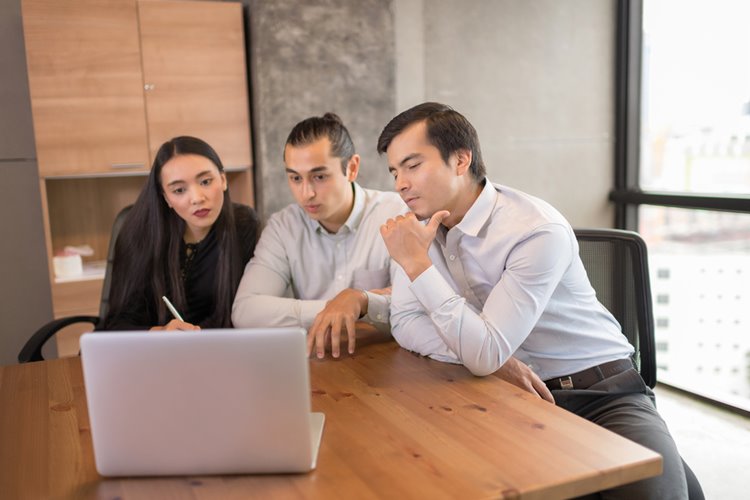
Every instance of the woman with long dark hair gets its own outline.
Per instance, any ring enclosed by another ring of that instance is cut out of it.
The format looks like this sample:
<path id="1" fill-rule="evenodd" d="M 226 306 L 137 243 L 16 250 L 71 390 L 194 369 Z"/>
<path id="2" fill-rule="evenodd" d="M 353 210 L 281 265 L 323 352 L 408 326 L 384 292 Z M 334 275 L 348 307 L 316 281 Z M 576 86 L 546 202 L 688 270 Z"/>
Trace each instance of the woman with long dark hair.
<path id="1" fill-rule="evenodd" d="M 260 227 L 256 213 L 250 207 L 231 203 L 226 176 L 220 158 L 211 146 L 197 138 L 183 136 L 171 139 L 162 145 L 158 151 L 147 182 L 127 217 L 117 239 L 112 273 L 109 311 L 99 328 L 106 330 L 147 329 L 163 330 L 231 327 L 231 307 L 242 273 L 254 250 Z M 167 296 L 185 321 L 174 319 L 161 297 Z"/>

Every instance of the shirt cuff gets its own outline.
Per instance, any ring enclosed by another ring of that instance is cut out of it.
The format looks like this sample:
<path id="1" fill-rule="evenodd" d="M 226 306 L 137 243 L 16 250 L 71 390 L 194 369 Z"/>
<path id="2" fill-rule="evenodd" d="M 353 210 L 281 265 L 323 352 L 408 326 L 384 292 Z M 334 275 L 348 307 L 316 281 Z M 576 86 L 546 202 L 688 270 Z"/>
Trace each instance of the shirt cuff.
<path id="1" fill-rule="evenodd" d="M 450 286 L 434 265 L 433 265 L 419 275 L 409 286 L 409 288 L 422 305 L 428 314 L 430 314 L 453 297 L 456 293 Z"/>
<path id="2" fill-rule="evenodd" d="M 326 306 L 327 302 L 326 300 L 298 300 L 297 302 L 299 306 L 298 315 L 299 323 L 303 328 L 308 329 L 311 327 L 318 313 Z"/>
<path id="3" fill-rule="evenodd" d="M 368 312 L 364 317 L 373 323 L 388 323 L 389 319 L 390 296 L 387 296 L 369 292 L 368 291 L 364 291 L 368 299 Z"/>

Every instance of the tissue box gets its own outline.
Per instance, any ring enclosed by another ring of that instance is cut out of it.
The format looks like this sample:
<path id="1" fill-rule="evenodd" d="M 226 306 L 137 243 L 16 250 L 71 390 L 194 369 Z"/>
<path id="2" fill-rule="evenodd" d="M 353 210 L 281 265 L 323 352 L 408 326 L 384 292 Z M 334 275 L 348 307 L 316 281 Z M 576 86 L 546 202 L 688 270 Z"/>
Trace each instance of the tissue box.
<path id="1" fill-rule="evenodd" d="M 62 256 L 53 256 L 53 265 L 55 276 L 58 278 L 68 278 L 82 275 L 83 271 L 82 260 L 81 255 L 66 255 Z"/>

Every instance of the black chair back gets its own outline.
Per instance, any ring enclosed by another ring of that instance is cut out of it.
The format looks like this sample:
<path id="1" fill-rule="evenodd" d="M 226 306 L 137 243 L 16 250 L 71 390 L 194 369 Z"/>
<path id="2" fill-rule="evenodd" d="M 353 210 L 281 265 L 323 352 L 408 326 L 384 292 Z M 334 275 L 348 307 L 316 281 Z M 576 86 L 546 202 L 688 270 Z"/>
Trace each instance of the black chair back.
<path id="1" fill-rule="evenodd" d="M 18 359 L 20 363 L 44 360 L 42 350 L 47 341 L 63 328 L 78 323 L 90 323 L 95 326 L 106 316 L 109 306 L 109 297 L 111 285 L 111 273 L 115 255 L 115 243 L 126 217 L 132 206 L 131 204 L 122 209 L 117 215 L 113 224 L 108 251 L 99 312 L 99 316 L 74 316 L 59 318 L 52 321 L 39 328 L 24 345 L 19 354 Z"/>
<path id="2" fill-rule="evenodd" d="M 656 383 L 656 371 L 653 308 L 651 296 L 646 244 L 636 232 L 612 229 L 574 229 L 579 245 L 579 252 L 590 281 L 596 292 L 598 300 L 611 312 L 620 324 L 623 332 L 635 349 L 634 362 L 646 384 L 653 389 Z"/>
<path id="3" fill-rule="evenodd" d="M 119 212 L 114 220 L 108 249 L 107 260 L 102 290 L 99 313 L 100 321 L 105 318 L 109 309 L 109 299 L 111 287 L 112 266 L 114 262 L 116 241 L 127 215 L 131 209 L 133 205 L 128 205 Z"/>

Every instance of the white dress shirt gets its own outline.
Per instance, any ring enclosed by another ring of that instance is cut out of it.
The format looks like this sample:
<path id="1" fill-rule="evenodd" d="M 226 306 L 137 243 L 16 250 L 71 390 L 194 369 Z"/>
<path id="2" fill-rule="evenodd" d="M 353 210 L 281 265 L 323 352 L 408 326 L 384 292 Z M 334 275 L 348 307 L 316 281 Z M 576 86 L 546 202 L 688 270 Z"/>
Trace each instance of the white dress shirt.
<path id="1" fill-rule="evenodd" d="M 387 219 L 406 212 L 408 208 L 396 193 L 364 189 L 353 182 L 354 200 L 351 214 L 337 233 L 331 234 L 316 221 L 312 219 L 296 204 L 290 205 L 271 216 L 255 249 L 254 256 L 247 265 L 234 300 L 232 320 L 235 327 L 297 326 L 309 328 L 317 315 L 333 297 L 346 288 L 369 290 L 391 286 L 395 266 L 392 262 L 379 232 L 380 227 Z M 368 293 L 368 313 L 362 320 L 372 324 L 382 331 L 389 331 L 389 310 L 390 296 Z"/>
<path id="2" fill-rule="evenodd" d="M 572 229 L 564 217 L 546 202 L 517 190 L 486 181 L 482 191 L 461 222 L 449 230 L 441 225 L 429 252 L 433 265 L 411 282 L 400 266 L 394 279 L 391 311 L 392 335 L 405 348 L 439 360 L 463 364 L 475 375 L 492 374 L 512 355 L 532 368 L 542 380 L 563 376 L 606 362 L 629 357 L 634 352 L 613 316 L 597 300 L 578 253 L 578 244 Z"/>

